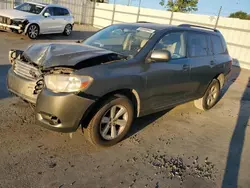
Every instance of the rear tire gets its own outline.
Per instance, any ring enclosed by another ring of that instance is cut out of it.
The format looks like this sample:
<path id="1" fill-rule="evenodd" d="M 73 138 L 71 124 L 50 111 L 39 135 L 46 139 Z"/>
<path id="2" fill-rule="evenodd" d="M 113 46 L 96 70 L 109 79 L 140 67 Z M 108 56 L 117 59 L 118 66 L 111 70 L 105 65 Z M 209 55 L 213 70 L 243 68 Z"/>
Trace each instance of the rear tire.
<path id="1" fill-rule="evenodd" d="M 89 141 L 93 144 L 100 147 L 106 147 L 114 145 L 122 140 L 129 130 L 132 124 L 134 117 L 134 108 L 132 102 L 126 97 L 122 95 L 115 95 L 104 102 L 97 110 L 96 114 L 92 118 L 88 126 L 84 131 L 84 134 Z"/>
<path id="2" fill-rule="evenodd" d="M 34 24 L 32 24 L 28 27 L 27 32 L 27 34 L 30 39 L 36 39 L 37 38 L 39 34 L 39 30 L 40 30 L 38 25 Z"/>
<path id="3" fill-rule="evenodd" d="M 194 103 L 195 107 L 201 110 L 206 111 L 212 108 L 218 101 L 220 93 L 220 84 L 218 80 L 217 79 L 213 79 L 203 97 L 194 101 Z"/>
<path id="4" fill-rule="evenodd" d="M 63 34 L 66 36 L 69 36 L 72 32 L 72 28 L 73 28 L 71 24 L 67 24 L 65 27 Z"/>

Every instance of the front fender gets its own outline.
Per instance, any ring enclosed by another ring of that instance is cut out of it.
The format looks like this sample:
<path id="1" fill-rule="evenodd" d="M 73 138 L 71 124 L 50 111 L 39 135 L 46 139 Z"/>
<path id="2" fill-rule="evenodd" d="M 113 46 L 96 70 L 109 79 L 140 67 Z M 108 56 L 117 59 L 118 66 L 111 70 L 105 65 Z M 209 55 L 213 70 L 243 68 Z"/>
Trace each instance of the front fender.
<path id="1" fill-rule="evenodd" d="M 27 32 L 27 31 L 30 25 L 35 24 L 37 24 L 39 27 L 40 29 L 40 27 L 39 23 L 35 22 L 30 22 L 25 26 L 24 33 L 26 36 Z"/>
<path id="2" fill-rule="evenodd" d="M 90 93 L 98 96 L 101 97 L 109 93 L 119 90 L 128 89 L 132 90 L 136 90 L 136 91 L 140 97 L 143 96 L 143 91 L 145 90 L 146 86 L 146 84 L 141 76 L 137 75 L 132 75 L 128 76 L 113 78 L 109 78 L 102 80 L 95 80 L 95 82 L 92 87 L 88 89 L 88 93 L 89 91 Z"/>

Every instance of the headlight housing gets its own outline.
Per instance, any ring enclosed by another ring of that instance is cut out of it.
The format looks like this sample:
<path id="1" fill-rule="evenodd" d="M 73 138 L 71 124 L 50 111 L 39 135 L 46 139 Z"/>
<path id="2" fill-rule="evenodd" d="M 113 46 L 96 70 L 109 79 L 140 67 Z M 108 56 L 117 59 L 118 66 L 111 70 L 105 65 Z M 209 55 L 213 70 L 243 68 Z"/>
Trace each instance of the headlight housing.
<path id="1" fill-rule="evenodd" d="M 56 93 L 65 92 L 78 92 L 87 89 L 92 82 L 93 80 L 94 79 L 88 76 L 67 75 L 59 74 L 52 74 L 50 75 L 46 75 L 45 78 L 45 83 L 46 87 Z"/>
<path id="2" fill-rule="evenodd" d="M 15 22 L 17 22 L 21 23 L 27 21 L 26 19 L 11 19 Z"/>
<path id="3" fill-rule="evenodd" d="M 28 20 L 26 19 L 12 19 L 12 23 L 13 25 L 26 24 L 28 23 Z"/>

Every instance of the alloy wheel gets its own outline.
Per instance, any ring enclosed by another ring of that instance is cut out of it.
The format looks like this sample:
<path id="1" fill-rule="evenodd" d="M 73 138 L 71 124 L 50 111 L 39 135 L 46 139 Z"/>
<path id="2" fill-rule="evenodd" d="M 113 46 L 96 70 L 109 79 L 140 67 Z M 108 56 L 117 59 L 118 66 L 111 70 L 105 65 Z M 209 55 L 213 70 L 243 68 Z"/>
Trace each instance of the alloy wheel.
<path id="1" fill-rule="evenodd" d="M 114 105 L 105 113 L 101 119 L 100 126 L 100 133 L 104 140 L 112 140 L 116 138 L 122 133 L 125 128 L 127 124 L 128 118 L 128 113 L 127 109 L 123 106 L 119 105 Z"/>
<path id="2" fill-rule="evenodd" d="M 38 27 L 35 25 L 31 25 L 29 28 L 28 33 L 31 38 L 36 38 L 38 35 L 38 31 L 39 33 Z"/>
<path id="3" fill-rule="evenodd" d="M 216 86 L 214 85 L 210 88 L 207 98 L 207 105 L 210 106 L 214 104 L 216 102 L 218 94 L 218 90 Z"/>
<path id="4" fill-rule="evenodd" d="M 68 36 L 69 34 L 70 36 L 72 29 L 71 25 L 67 25 L 65 28 L 65 32 Z"/>

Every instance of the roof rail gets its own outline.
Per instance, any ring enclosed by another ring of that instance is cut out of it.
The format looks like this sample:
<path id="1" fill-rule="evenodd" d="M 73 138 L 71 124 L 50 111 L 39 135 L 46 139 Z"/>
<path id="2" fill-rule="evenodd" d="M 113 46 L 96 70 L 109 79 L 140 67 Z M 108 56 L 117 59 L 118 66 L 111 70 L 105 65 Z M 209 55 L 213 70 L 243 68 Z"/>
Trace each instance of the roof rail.
<path id="1" fill-rule="evenodd" d="M 139 21 L 137 22 L 135 23 L 151 23 L 153 22 L 141 21 Z"/>
<path id="2" fill-rule="evenodd" d="M 192 27 L 196 28 L 200 28 L 215 31 L 213 32 L 218 32 L 219 34 L 219 30 L 218 30 L 214 28 L 211 28 L 202 26 L 187 24 L 182 24 L 177 27 L 187 27 L 191 28 Z"/>

